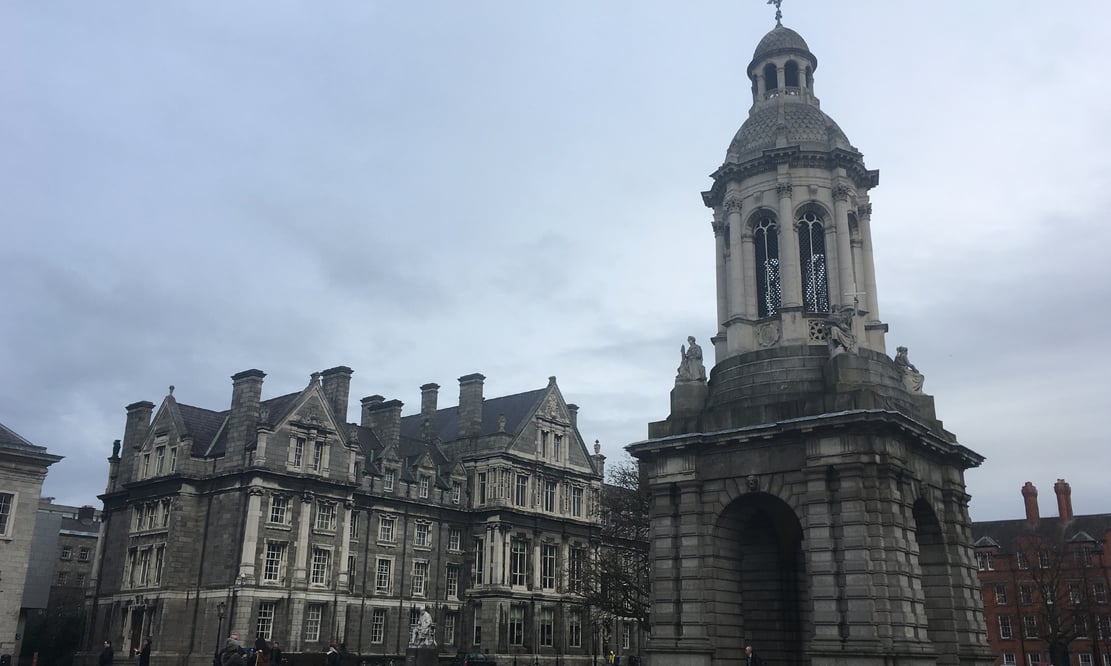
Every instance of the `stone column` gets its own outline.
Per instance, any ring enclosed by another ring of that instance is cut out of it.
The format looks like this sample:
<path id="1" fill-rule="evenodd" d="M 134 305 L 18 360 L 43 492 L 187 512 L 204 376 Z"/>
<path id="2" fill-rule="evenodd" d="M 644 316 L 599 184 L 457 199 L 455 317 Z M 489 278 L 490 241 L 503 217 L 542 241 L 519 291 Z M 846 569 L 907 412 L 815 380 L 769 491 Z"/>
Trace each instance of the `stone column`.
<path id="1" fill-rule="evenodd" d="M 827 266 L 827 279 L 831 306 L 835 307 L 842 302 L 838 295 L 850 290 L 841 288 L 841 280 L 838 268 L 840 260 L 840 252 L 838 252 L 838 229 L 834 221 L 826 221 L 824 228 L 825 251 Z"/>
<path id="2" fill-rule="evenodd" d="M 253 486 L 248 489 L 249 497 L 244 537 L 241 553 L 239 569 L 239 579 L 245 582 L 255 580 L 255 564 L 257 557 L 257 546 L 262 496 L 264 492 L 261 487 Z"/>
<path id="3" fill-rule="evenodd" d="M 728 285 L 725 241 L 726 226 L 715 219 L 712 224 L 715 240 L 715 259 L 718 330 L 722 330 L 729 317 L 728 308 Z"/>
<path id="4" fill-rule="evenodd" d="M 741 236 L 741 247 L 740 252 L 741 256 L 738 262 L 741 266 L 743 273 L 742 278 L 744 286 L 745 302 L 744 310 L 750 317 L 757 318 L 758 310 L 757 303 L 756 270 L 757 270 L 753 235 L 751 230 L 747 225 L 743 225 Z"/>
<path id="5" fill-rule="evenodd" d="M 873 249 L 870 228 L 870 219 L 872 208 L 871 203 L 864 203 L 858 207 L 858 223 L 862 244 L 863 274 L 863 291 L 867 292 L 865 296 L 867 304 L 868 313 L 867 322 L 880 322 L 873 255 Z"/>
<path id="6" fill-rule="evenodd" d="M 830 304 L 853 304 L 856 296 L 851 293 L 859 291 L 854 277 L 848 218 L 848 199 L 850 192 L 849 187 L 842 185 L 837 185 L 834 189 L 834 209 L 837 240 L 837 272 L 840 289 L 832 300 Z M 862 306 L 867 305 L 861 301 Z"/>
<path id="7" fill-rule="evenodd" d="M 288 639 L 284 651 L 288 653 L 301 652 L 302 646 L 304 611 L 305 601 L 303 597 L 299 596 L 293 596 L 291 600 L 290 615 L 290 626 L 287 633 Z"/>
<path id="8" fill-rule="evenodd" d="M 777 185 L 777 192 L 779 199 L 779 246 L 781 266 L 782 308 L 802 308 L 799 246 L 796 222 L 793 215 L 792 186 L 791 182 L 782 182 Z"/>
<path id="9" fill-rule="evenodd" d="M 728 306 L 729 310 L 728 314 L 730 319 L 748 314 L 745 309 L 744 254 L 741 250 L 742 216 L 742 200 L 734 195 L 725 201 L 724 208 L 727 214 L 727 231 L 729 235 L 728 244 L 730 251 L 728 260 L 729 264 L 727 272 L 729 282 L 728 286 L 729 300 Z"/>
<path id="10" fill-rule="evenodd" d="M 568 537 L 565 533 L 561 538 L 560 551 L 560 562 L 557 568 L 559 572 L 559 591 L 566 594 L 569 590 L 569 580 L 570 558 L 569 559 L 570 547 Z"/>
<path id="11" fill-rule="evenodd" d="M 315 497 L 310 493 L 306 492 L 301 497 L 301 505 L 299 515 L 298 538 L 296 544 L 291 544 L 295 549 L 295 561 L 293 581 L 296 586 L 304 586 L 307 581 L 307 566 L 308 552 L 310 548 L 310 533 L 312 514 L 312 505 Z"/>
<path id="12" fill-rule="evenodd" d="M 540 533 L 535 533 L 533 539 L 533 545 L 532 549 L 533 553 L 532 580 L 532 587 L 534 591 L 541 589 L 541 552 Z"/>
<path id="13" fill-rule="evenodd" d="M 343 503 L 342 520 L 337 527 L 337 531 L 340 537 L 339 564 L 339 570 L 336 581 L 337 589 L 345 592 L 349 586 L 349 574 L 347 566 L 348 557 L 350 552 L 350 525 L 353 503 L 350 499 Z"/>

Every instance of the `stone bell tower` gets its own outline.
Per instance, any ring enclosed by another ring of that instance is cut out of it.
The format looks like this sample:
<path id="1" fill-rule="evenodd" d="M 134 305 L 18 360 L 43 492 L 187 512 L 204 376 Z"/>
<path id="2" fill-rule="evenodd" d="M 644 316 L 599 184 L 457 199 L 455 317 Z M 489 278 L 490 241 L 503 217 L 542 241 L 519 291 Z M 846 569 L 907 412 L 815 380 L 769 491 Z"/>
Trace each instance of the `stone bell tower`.
<path id="1" fill-rule="evenodd" d="M 935 416 L 933 398 L 921 392 L 924 379 L 901 346 L 894 360 L 885 353 L 886 324 L 880 322 L 871 237 L 869 191 L 879 180 L 838 125 L 821 110 L 814 86 L 818 60 L 798 33 L 779 24 L 759 41 L 747 70 L 753 103 L 702 201 L 713 210 L 718 326 L 713 342 L 716 360 L 707 381 L 700 350 L 692 337 L 684 348 L 667 420 L 649 424 L 649 439 L 629 446 L 652 493 L 652 630 L 648 651 L 651 665 L 712 666 L 742 663 L 745 644 L 775 664 L 982 665 L 991 664 L 975 570 L 964 472 L 984 459 L 958 443 Z"/>

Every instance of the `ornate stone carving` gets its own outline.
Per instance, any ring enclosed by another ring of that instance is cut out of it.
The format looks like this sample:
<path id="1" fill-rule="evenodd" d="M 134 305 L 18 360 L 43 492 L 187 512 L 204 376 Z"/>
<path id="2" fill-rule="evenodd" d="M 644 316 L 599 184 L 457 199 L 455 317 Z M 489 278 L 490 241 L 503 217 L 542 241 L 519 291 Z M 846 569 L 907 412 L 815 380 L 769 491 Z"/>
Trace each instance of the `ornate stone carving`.
<path id="1" fill-rule="evenodd" d="M 791 182 L 777 183 L 776 190 L 779 197 L 786 197 L 791 196 L 793 188 Z"/>
<path id="2" fill-rule="evenodd" d="M 832 312 L 825 321 L 825 325 L 827 336 L 827 342 L 831 358 L 846 352 L 855 353 L 857 349 L 857 343 L 856 338 L 852 331 L 852 322 L 855 309 L 852 305 L 845 305 Z"/>
<path id="3" fill-rule="evenodd" d="M 900 345 L 897 349 L 897 353 L 894 361 L 896 366 L 902 371 L 904 384 L 910 393 L 921 394 L 923 391 L 924 377 L 908 359 L 908 348 Z"/>
<path id="4" fill-rule="evenodd" d="M 756 337 L 758 344 L 762 347 L 770 347 L 779 341 L 780 337 L 780 330 L 778 322 L 767 322 L 758 326 L 756 330 Z"/>
<path id="5" fill-rule="evenodd" d="M 248 489 L 248 494 L 251 496 L 257 496 L 261 497 L 266 493 L 263 487 L 253 486 Z"/>
<path id="6" fill-rule="evenodd" d="M 114 459 L 118 459 L 121 446 L 121 441 L 117 439 L 113 441 L 112 449 L 112 453 L 111 457 Z"/>
<path id="7" fill-rule="evenodd" d="M 689 348 L 681 344 L 681 360 L 677 371 L 676 382 L 689 381 L 706 382 L 706 374 L 701 347 L 696 342 L 694 336 L 688 336 Z"/>
<path id="8" fill-rule="evenodd" d="M 746 487 L 749 492 L 754 492 L 759 490 L 759 480 L 757 476 L 753 475 L 748 475 L 746 478 Z"/>
<path id="9" fill-rule="evenodd" d="M 869 217 L 872 213 L 872 205 L 869 203 L 858 205 L 857 212 L 860 217 Z"/>
<path id="10" fill-rule="evenodd" d="M 305 491 L 301 496 L 301 501 L 304 503 L 312 503 L 314 499 L 313 493 Z"/>
<path id="11" fill-rule="evenodd" d="M 715 235 L 716 236 L 720 235 L 728 229 L 727 225 L 717 220 L 712 220 L 711 223 L 712 229 Z"/>
<path id="12" fill-rule="evenodd" d="M 728 214 L 741 212 L 743 206 L 742 199 L 737 196 L 730 196 L 723 202 L 723 208 Z"/>
<path id="13" fill-rule="evenodd" d="M 842 185 L 837 185 L 834 189 L 833 193 L 835 200 L 847 201 L 851 194 L 851 190 L 848 186 Z"/>
<path id="14" fill-rule="evenodd" d="M 810 341 L 823 343 L 827 341 L 828 337 L 826 328 L 825 321 L 820 319 L 809 319 L 809 337 Z"/>

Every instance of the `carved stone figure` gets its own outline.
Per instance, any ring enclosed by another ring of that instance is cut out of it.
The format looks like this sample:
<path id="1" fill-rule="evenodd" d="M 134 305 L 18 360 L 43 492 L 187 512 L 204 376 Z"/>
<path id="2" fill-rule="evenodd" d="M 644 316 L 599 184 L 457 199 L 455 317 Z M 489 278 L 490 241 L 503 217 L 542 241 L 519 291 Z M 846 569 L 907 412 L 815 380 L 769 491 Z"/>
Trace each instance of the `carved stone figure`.
<path id="1" fill-rule="evenodd" d="M 409 647 L 415 648 L 426 647 L 435 647 L 437 644 L 434 637 L 435 629 L 431 615 L 426 607 L 422 611 L 418 621 L 412 630 Z"/>
<path id="2" fill-rule="evenodd" d="M 696 342 L 694 336 L 687 336 L 689 347 L 681 345 L 681 360 L 677 372 L 676 381 L 706 381 L 706 374 L 701 347 Z"/>
<path id="3" fill-rule="evenodd" d="M 895 365 L 902 371 L 904 384 L 910 393 L 922 393 L 924 381 L 924 375 L 920 373 L 914 365 L 910 363 L 907 355 L 908 351 L 907 347 L 899 345 L 895 359 Z"/>
<path id="4" fill-rule="evenodd" d="M 114 440 L 113 444 L 112 453 L 112 458 L 118 458 L 121 446 L 121 440 Z"/>
<path id="5" fill-rule="evenodd" d="M 852 322 L 855 310 L 854 306 L 846 305 L 831 313 L 824 323 L 827 330 L 827 340 L 831 358 L 845 352 L 855 353 L 857 348 L 856 338 L 852 331 Z"/>

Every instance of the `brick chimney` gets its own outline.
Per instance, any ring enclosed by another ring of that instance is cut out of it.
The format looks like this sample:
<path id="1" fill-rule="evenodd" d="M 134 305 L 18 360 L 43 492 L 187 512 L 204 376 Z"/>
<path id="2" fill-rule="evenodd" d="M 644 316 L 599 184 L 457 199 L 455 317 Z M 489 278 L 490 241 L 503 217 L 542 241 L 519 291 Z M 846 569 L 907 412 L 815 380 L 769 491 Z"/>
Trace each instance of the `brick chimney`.
<path id="1" fill-rule="evenodd" d="M 398 445 L 400 438 L 400 423 L 403 404 L 400 400 L 367 403 L 367 401 L 380 396 L 372 396 L 372 399 L 363 399 L 363 411 L 364 419 L 370 423 L 363 423 L 373 430 L 381 443 L 385 446 Z"/>
<path id="2" fill-rule="evenodd" d="M 460 392 L 458 414 L 459 437 L 476 437 L 481 435 L 481 431 L 483 415 L 483 389 L 485 377 L 479 373 L 473 373 L 459 378 Z"/>
<path id="3" fill-rule="evenodd" d="M 148 401 L 140 401 L 131 404 L 126 407 L 127 414 L 123 441 L 120 455 L 121 459 L 119 477 L 125 483 L 136 479 L 137 460 L 136 451 L 146 438 L 149 432 L 152 414 L 154 409 L 154 404 Z"/>
<path id="4" fill-rule="evenodd" d="M 322 389 L 334 415 L 338 420 L 340 424 L 346 424 L 349 398 L 351 377 L 354 371 L 350 368 L 345 366 L 338 366 L 325 370 L 321 373 L 322 379 Z"/>
<path id="5" fill-rule="evenodd" d="M 259 418 L 263 380 L 267 373 L 257 369 L 248 369 L 232 376 L 233 388 L 227 427 L 227 434 L 224 460 L 226 464 L 239 464 L 243 462 L 243 453 L 255 443 Z"/>
<path id="6" fill-rule="evenodd" d="M 1060 521 L 1068 521 L 1073 518 L 1073 510 L 1071 500 L 1071 486 L 1063 479 L 1057 479 L 1054 487 L 1055 495 L 1056 493 Z"/>
<path id="7" fill-rule="evenodd" d="M 88 523 L 93 521 L 95 517 L 95 508 L 90 505 L 84 505 L 78 509 L 78 520 L 84 523 Z"/>
<path id="8" fill-rule="evenodd" d="M 1021 490 L 1024 500 L 1027 523 L 1034 524 L 1040 520 L 1040 516 L 1037 498 L 1038 494 L 1037 488 L 1028 480 L 1024 485 Z"/>
<path id="9" fill-rule="evenodd" d="M 435 383 L 428 383 L 420 387 L 421 393 L 421 422 L 422 440 L 432 442 L 434 438 L 434 418 L 437 410 L 438 390 L 441 387 Z"/>

